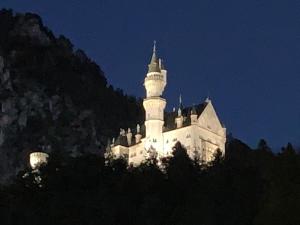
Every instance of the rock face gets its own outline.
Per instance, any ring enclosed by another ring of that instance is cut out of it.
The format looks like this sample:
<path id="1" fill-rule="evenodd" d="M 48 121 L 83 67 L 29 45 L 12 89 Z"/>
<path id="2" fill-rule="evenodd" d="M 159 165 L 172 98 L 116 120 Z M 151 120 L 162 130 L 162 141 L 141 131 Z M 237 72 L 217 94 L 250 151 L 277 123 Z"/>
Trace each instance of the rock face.
<path id="1" fill-rule="evenodd" d="M 103 73 L 99 67 L 86 56 L 82 50 L 74 50 L 69 40 L 62 36 L 57 38 L 43 25 L 39 16 L 32 14 L 15 14 L 8 10 L 0 10 L 0 17 L 0 182 L 6 181 L 27 165 L 29 154 L 35 151 L 42 151 L 46 152 L 57 151 L 63 156 L 76 156 L 88 152 L 101 153 L 105 146 L 109 137 L 115 136 L 118 131 L 119 127 L 131 127 L 142 120 L 143 113 L 140 101 L 125 95 L 119 90 L 114 90 L 112 86 L 108 85 Z"/>

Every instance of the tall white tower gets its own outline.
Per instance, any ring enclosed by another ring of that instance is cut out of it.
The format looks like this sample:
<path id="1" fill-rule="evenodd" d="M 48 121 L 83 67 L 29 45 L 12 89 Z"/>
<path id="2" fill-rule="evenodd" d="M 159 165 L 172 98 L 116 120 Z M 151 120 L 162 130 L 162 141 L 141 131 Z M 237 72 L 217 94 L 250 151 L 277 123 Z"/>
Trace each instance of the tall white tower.
<path id="1" fill-rule="evenodd" d="M 145 119 L 146 134 L 145 147 L 147 151 L 151 149 L 157 151 L 158 155 L 164 155 L 163 144 L 163 136 L 164 114 L 164 110 L 166 106 L 166 100 L 161 97 L 167 82 L 167 72 L 163 66 L 161 60 L 157 58 L 156 53 L 156 43 L 154 42 L 152 58 L 148 67 L 148 72 L 146 76 L 144 81 L 144 85 L 146 90 L 146 97 L 143 102 L 144 109 L 146 114 Z"/>

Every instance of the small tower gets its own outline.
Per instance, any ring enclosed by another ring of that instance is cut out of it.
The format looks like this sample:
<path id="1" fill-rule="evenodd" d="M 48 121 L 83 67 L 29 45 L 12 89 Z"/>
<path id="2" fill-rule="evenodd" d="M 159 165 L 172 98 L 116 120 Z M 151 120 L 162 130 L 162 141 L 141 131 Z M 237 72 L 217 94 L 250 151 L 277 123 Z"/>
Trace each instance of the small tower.
<path id="1" fill-rule="evenodd" d="M 191 120 L 191 123 L 192 125 L 197 124 L 197 116 L 198 118 L 196 108 L 194 104 L 191 111 L 191 117 L 190 115 Z"/>
<path id="2" fill-rule="evenodd" d="M 181 114 L 181 109 L 178 109 L 178 114 L 176 118 L 175 119 L 176 126 L 177 128 L 181 128 L 183 125 L 183 116 Z"/>
<path id="3" fill-rule="evenodd" d="M 141 141 L 142 135 L 140 133 L 140 126 L 138 123 L 136 129 L 135 142 L 138 143 Z"/>
<path id="4" fill-rule="evenodd" d="M 132 143 L 132 135 L 131 130 L 129 127 L 126 135 L 127 137 L 127 142 L 130 147 Z"/>
<path id="5" fill-rule="evenodd" d="M 182 113 L 183 107 L 181 94 L 180 93 L 179 100 L 179 105 L 177 113 L 177 117 L 175 119 L 176 126 L 177 128 L 181 128 L 183 125 L 183 118 Z"/>
<path id="6" fill-rule="evenodd" d="M 30 165 L 33 170 L 38 169 L 39 169 L 40 166 L 44 164 L 47 164 L 49 155 L 47 153 L 41 152 L 32 152 L 29 157 L 30 157 Z"/>
<path id="7" fill-rule="evenodd" d="M 145 117 L 146 137 L 145 146 L 146 150 L 153 149 L 157 151 L 163 151 L 163 134 L 164 114 L 164 110 L 166 106 L 166 100 L 161 97 L 163 93 L 164 89 L 166 85 L 166 81 L 167 71 L 163 66 L 161 60 L 158 59 L 156 53 L 156 42 L 154 41 L 153 51 L 150 63 L 148 66 L 148 72 L 146 76 L 144 81 L 144 85 L 146 90 L 146 97 L 143 102 L 144 107 L 146 116 Z"/>

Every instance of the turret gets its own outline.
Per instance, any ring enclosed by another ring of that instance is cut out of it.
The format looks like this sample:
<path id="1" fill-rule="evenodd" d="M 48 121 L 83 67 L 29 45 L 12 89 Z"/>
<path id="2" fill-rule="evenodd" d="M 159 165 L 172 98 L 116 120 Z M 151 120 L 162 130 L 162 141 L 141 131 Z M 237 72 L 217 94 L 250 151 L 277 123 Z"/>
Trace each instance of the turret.
<path id="1" fill-rule="evenodd" d="M 46 164 L 47 164 L 48 159 L 49 155 L 47 153 L 41 152 L 34 152 L 30 154 L 30 165 L 33 170 L 38 169 L 39 169 L 41 165 Z"/>
<path id="2" fill-rule="evenodd" d="M 145 109 L 146 117 L 145 125 L 146 129 L 146 137 L 145 148 L 148 149 L 150 148 L 158 150 L 162 150 L 163 146 L 163 136 L 162 136 L 164 120 L 164 110 L 166 106 L 166 100 L 161 97 L 163 93 L 164 89 L 166 85 L 166 76 L 167 72 L 163 66 L 161 60 L 158 60 L 156 53 L 156 42 L 154 42 L 153 50 L 151 60 L 148 66 L 148 72 L 145 78 L 144 84 L 146 91 L 146 97 L 143 102 L 143 105 Z"/>
<path id="3" fill-rule="evenodd" d="M 147 98 L 156 96 L 157 97 L 161 96 L 163 92 L 166 85 L 166 76 L 167 72 L 164 68 L 161 70 L 162 65 L 158 59 L 156 55 L 156 42 L 154 42 L 153 51 L 152 55 L 151 60 L 148 66 L 148 72 L 145 79 L 144 84 L 144 85 L 146 89 L 146 94 Z"/>
<path id="4" fill-rule="evenodd" d="M 126 135 L 127 137 L 127 142 L 130 147 L 132 143 L 132 135 L 131 130 L 129 127 Z"/>
<path id="5" fill-rule="evenodd" d="M 140 133 L 140 126 L 141 125 L 137 124 L 137 129 L 136 127 L 137 132 L 135 136 L 135 140 L 137 144 L 138 143 L 141 141 L 142 135 Z"/>
<path id="6" fill-rule="evenodd" d="M 178 109 L 177 116 L 175 119 L 176 126 L 177 128 L 181 128 L 183 125 L 183 120 L 182 111 L 179 107 Z"/>
<path id="7" fill-rule="evenodd" d="M 197 124 L 197 116 L 198 118 L 197 113 L 195 106 L 193 105 L 191 112 L 190 119 L 191 117 L 191 122 L 192 126 L 193 124 Z"/>
<path id="8" fill-rule="evenodd" d="M 161 59 L 159 59 L 159 67 L 161 71 L 162 76 L 163 74 L 164 82 L 167 83 L 167 69 L 166 71 L 165 67 L 163 63 L 163 60 Z"/>
<path id="9" fill-rule="evenodd" d="M 183 118 L 182 113 L 183 107 L 181 94 L 180 93 L 179 100 L 179 105 L 177 113 L 177 117 L 175 119 L 176 126 L 177 128 L 181 128 L 183 125 Z"/>

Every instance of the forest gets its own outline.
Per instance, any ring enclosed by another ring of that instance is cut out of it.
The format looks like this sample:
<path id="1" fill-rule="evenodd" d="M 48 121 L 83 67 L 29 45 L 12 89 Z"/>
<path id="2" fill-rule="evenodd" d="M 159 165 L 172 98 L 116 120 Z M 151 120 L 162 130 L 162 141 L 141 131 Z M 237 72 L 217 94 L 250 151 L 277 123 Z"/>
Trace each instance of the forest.
<path id="1" fill-rule="evenodd" d="M 28 224 L 32 225 L 47 224 L 75 224 L 132 225 L 136 224 L 155 225 L 245 225 L 249 224 L 262 225 L 295 225 L 300 224 L 299 208 L 300 202 L 300 155 L 290 143 L 277 154 L 273 153 L 264 140 L 260 141 L 256 149 L 252 149 L 237 139 L 234 139 L 227 144 L 225 158 L 218 152 L 213 161 L 207 164 L 202 164 L 196 159 L 190 159 L 185 150 L 179 142 L 174 146 L 173 156 L 159 161 L 152 157 L 137 167 L 128 167 L 124 159 L 104 158 L 96 155 L 88 154 L 80 157 L 61 160 L 58 154 L 52 155 L 48 164 L 44 166 L 37 172 L 32 172 L 29 168 L 19 173 L 18 177 L 8 186 L 2 186 L 0 194 L 0 212 L 1 224 Z"/>

